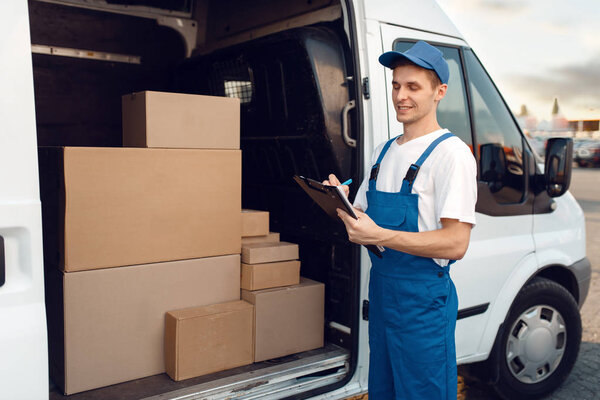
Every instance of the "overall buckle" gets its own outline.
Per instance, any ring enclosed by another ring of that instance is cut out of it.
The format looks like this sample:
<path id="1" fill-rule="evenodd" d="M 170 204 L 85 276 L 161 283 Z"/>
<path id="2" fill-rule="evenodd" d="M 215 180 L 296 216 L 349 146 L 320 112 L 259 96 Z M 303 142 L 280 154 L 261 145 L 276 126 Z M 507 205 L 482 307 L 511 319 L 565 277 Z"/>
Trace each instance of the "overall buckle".
<path id="1" fill-rule="evenodd" d="M 380 164 L 376 164 L 372 167 L 369 180 L 376 180 L 377 178 L 380 166 Z"/>
<path id="2" fill-rule="evenodd" d="M 405 180 L 406 180 L 412 185 L 417 175 L 420 168 L 420 166 L 412 163 L 408 170 L 404 179 Z"/>

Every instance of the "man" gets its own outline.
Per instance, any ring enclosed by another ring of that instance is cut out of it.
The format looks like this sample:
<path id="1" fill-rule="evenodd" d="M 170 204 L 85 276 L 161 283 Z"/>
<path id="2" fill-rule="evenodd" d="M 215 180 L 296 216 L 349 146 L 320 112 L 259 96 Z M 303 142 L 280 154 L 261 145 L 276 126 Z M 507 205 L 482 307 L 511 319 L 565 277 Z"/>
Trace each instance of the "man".
<path id="1" fill-rule="evenodd" d="M 351 241 L 360 244 L 373 244 L 385 247 L 382 259 L 371 254 L 369 326 L 370 360 L 369 379 L 369 400 L 387 399 L 432 400 L 457 398 L 456 360 L 454 335 L 458 304 L 456 291 L 449 275 L 450 264 L 464 256 L 468 246 L 471 230 L 475 223 L 476 186 L 476 164 L 470 149 L 458 138 L 439 126 L 436 114 L 437 106 L 446 93 L 449 76 L 449 68 L 440 51 L 421 40 L 404 53 L 391 51 L 380 56 L 379 61 L 384 66 L 393 69 L 392 98 L 398 121 L 404 124 L 403 134 L 377 147 L 373 157 L 373 167 L 359 189 L 355 202 L 357 221 L 340 209 L 337 213 L 344 223 Z M 327 184 L 340 185 L 338 178 L 330 174 Z"/>

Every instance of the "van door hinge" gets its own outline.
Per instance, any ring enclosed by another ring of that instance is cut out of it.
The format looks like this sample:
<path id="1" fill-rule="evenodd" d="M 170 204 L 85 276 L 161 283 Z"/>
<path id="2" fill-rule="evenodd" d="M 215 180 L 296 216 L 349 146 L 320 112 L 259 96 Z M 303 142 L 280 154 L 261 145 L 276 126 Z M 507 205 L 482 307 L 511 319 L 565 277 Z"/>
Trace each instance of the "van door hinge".
<path id="1" fill-rule="evenodd" d="M 370 90 L 369 79 L 368 77 L 364 77 L 362 81 L 362 89 L 364 98 L 368 100 L 369 98 L 370 100 Z"/>
<path id="2" fill-rule="evenodd" d="M 367 300 L 363 300 L 362 313 L 362 319 L 366 321 L 370 320 L 369 319 L 369 301 Z"/>

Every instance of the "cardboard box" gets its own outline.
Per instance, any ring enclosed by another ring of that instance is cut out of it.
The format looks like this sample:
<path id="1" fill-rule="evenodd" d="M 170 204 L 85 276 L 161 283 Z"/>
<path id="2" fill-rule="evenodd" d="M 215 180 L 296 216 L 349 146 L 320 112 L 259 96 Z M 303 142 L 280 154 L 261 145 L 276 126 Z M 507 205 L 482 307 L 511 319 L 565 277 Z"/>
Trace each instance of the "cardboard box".
<path id="1" fill-rule="evenodd" d="M 45 259 L 47 265 L 57 265 L 65 271 L 74 271 L 241 253 L 241 223 L 239 217 L 241 209 L 241 152 L 237 150 L 201 150 L 65 147 L 61 148 L 40 148 L 40 181 L 43 216 Z"/>
<path id="2" fill-rule="evenodd" d="M 243 237 L 242 240 L 242 246 L 247 244 L 256 243 L 275 243 L 280 241 L 280 233 L 271 232 L 267 235 L 263 236 L 247 237 Z"/>
<path id="3" fill-rule="evenodd" d="M 287 261 L 283 262 L 278 262 L 253 265 L 242 263 L 241 268 L 241 288 L 248 290 L 256 290 L 293 285 L 297 285 L 300 281 L 300 261 Z"/>
<path id="4" fill-rule="evenodd" d="M 253 363 L 253 306 L 242 300 L 212 305 L 168 312 L 165 317 L 165 357 L 167 374 L 174 380 L 178 381 Z"/>
<path id="5" fill-rule="evenodd" d="M 269 213 L 265 211 L 243 209 L 241 214 L 242 216 L 242 237 L 264 236 L 269 234 Z"/>
<path id="6" fill-rule="evenodd" d="M 320 283 L 302 277 L 299 285 L 254 291 L 242 290 L 242 298 L 255 306 L 255 362 L 262 361 L 316 348 L 323 347 L 324 325 L 324 285 Z"/>
<path id="7" fill-rule="evenodd" d="M 240 295 L 240 255 L 225 256 L 107 269 L 65 273 L 53 268 L 46 270 L 46 286 L 49 345 L 50 377 L 67 395 L 165 372 L 164 343 L 165 312 L 172 310 L 237 300 Z"/>
<path id="8" fill-rule="evenodd" d="M 170 148 L 226 149 L 240 149 L 240 100 L 236 98 L 146 91 L 122 96 L 122 107 L 123 143 L 125 147 Z"/>
<path id="9" fill-rule="evenodd" d="M 248 264 L 254 264 L 294 260 L 299 259 L 299 252 L 298 245 L 296 244 L 285 242 L 277 242 L 275 243 L 255 243 L 244 245 L 242 247 L 242 262 Z"/>

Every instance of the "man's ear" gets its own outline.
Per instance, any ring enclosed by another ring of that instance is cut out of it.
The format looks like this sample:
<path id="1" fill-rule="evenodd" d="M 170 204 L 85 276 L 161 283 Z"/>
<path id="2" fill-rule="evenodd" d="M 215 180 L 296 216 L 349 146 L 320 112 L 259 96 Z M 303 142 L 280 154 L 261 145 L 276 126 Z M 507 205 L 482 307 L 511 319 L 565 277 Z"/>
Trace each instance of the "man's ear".
<path id="1" fill-rule="evenodd" d="M 435 101 L 438 102 L 443 98 L 445 97 L 447 91 L 448 85 L 446 84 L 440 84 L 436 89 L 437 93 L 436 94 Z"/>

